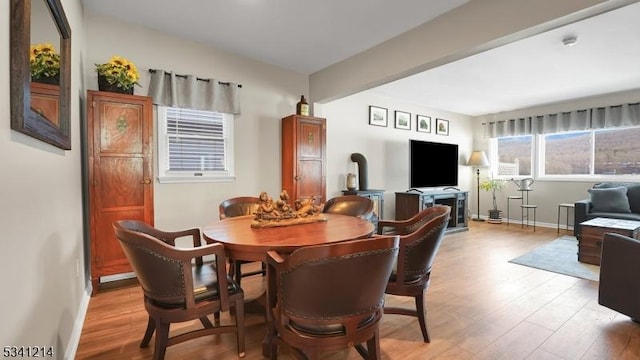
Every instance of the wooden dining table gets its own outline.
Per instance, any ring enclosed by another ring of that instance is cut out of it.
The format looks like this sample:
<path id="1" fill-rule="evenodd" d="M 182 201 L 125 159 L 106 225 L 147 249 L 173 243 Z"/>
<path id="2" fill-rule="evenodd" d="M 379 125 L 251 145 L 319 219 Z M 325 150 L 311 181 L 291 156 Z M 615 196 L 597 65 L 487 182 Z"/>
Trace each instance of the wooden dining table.
<path id="1" fill-rule="evenodd" d="M 258 228 L 250 227 L 255 218 L 251 216 L 232 217 L 212 223 L 202 228 L 203 237 L 207 243 L 223 243 L 228 257 L 233 260 L 256 261 L 265 262 L 267 251 L 276 251 L 282 254 L 288 254 L 302 247 L 326 244 L 371 237 L 375 230 L 375 226 L 370 222 L 358 217 L 327 213 L 322 215 L 326 217 L 326 221 L 277 227 Z M 271 321 L 269 314 L 265 307 L 265 293 L 255 299 L 249 299 L 245 305 L 245 312 L 259 311 L 266 315 L 267 322 Z M 267 331 L 263 344 L 263 355 L 268 356 L 268 346 L 271 334 Z"/>
<path id="2" fill-rule="evenodd" d="M 312 245 L 318 245 L 370 237 L 374 233 L 375 227 L 371 222 L 352 216 L 325 213 L 321 215 L 326 216 L 326 221 L 277 227 L 259 228 L 252 228 L 253 216 L 244 216 L 229 218 L 221 221 L 217 221 L 202 228 L 203 236 L 208 243 L 218 242 L 224 244 L 228 257 L 235 260 L 254 261 L 264 261 L 267 251 L 276 251 L 282 253 L 290 253 L 299 248 Z"/>

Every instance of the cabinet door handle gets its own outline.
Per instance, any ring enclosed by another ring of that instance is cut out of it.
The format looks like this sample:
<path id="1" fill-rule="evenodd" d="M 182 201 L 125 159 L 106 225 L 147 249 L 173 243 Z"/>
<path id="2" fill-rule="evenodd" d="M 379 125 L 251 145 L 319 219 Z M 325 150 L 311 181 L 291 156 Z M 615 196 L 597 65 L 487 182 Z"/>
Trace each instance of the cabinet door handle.
<path id="1" fill-rule="evenodd" d="M 151 184 L 151 180 L 149 179 L 143 179 L 143 180 L 139 182 L 142 184 Z"/>
<path id="2" fill-rule="evenodd" d="M 302 179 L 302 177 L 300 176 L 296 176 L 293 178 L 297 181 L 303 180 Z"/>

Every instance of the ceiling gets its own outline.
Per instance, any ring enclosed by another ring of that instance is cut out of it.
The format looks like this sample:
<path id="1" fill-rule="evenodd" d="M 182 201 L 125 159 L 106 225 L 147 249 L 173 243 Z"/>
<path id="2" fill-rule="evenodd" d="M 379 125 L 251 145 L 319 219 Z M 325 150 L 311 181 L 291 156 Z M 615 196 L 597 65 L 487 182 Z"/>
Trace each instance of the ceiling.
<path id="1" fill-rule="evenodd" d="M 487 51 L 372 89 L 378 94 L 399 98 L 425 106 L 474 116 L 511 110 L 578 98 L 640 88 L 640 20 L 640 1 L 631 5 Z M 135 0 L 82 0 L 89 10 L 138 24 L 162 32 L 194 40 L 237 54 L 306 74 L 310 74 L 381 43 L 428 21 L 468 1 L 464 0 L 406 0 L 402 1 L 370 0 L 279 0 L 278 6 L 263 0 Z M 568 36 L 578 37 L 575 46 L 565 46 L 561 41 Z M 224 8 L 224 16 L 215 17 Z M 149 9 L 153 9 L 153 16 L 149 16 Z"/>

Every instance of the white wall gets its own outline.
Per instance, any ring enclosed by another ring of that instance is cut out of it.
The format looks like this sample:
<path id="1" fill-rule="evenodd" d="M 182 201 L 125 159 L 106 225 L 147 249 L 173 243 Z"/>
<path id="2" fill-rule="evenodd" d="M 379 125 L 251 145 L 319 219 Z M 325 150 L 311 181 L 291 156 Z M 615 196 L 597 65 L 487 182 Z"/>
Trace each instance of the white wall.
<path id="1" fill-rule="evenodd" d="M 155 183 L 155 226 L 166 230 L 203 226 L 218 218 L 218 204 L 226 198 L 245 195 L 258 195 L 262 190 L 276 196 L 281 191 L 280 157 L 280 119 L 295 112 L 295 106 L 301 95 L 308 93 L 308 77 L 304 75 L 241 57 L 200 44 L 188 41 L 91 13 L 86 13 L 87 61 L 85 71 L 87 89 L 97 89 L 97 76 L 94 69 L 94 64 L 106 62 L 112 55 L 119 55 L 133 61 L 141 72 L 140 87 L 135 87 L 135 95 L 146 95 L 149 79 L 148 69 L 162 69 L 182 74 L 193 74 L 203 78 L 213 78 L 223 81 L 232 81 L 243 85 L 241 92 L 242 114 L 235 118 L 235 161 L 236 181 L 223 183 L 163 184 Z M 154 159 L 154 169 L 158 165 Z"/>
<path id="2" fill-rule="evenodd" d="M 4 36 L 0 37 L 0 48 L 4 49 L 0 61 L 0 116 L 3 120 L 0 129 L 0 204 L 0 224 L 2 239 L 0 286 L 3 292 L 0 337 L 1 345 L 24 345 L 53 346 L 58 359 L 75 348 L 69 341 L 78 335 L 77 321 L 82 322 L 84 300 L 86 306 L 85 280 L 83 274 L 83 236 L 80 145 L 79 129 L 80 119 L 80 104 L 78 96 L 81 86 L 81 52 L 83 41 L 83 21 L 80 0 L 61 0 L 72 31 L 71 134 L 71 151 L 64 151 L 10 129 L 9 58 L 9 43 L 10 6 L 8 1 L 2 1 L 0 16 Z"/>
<path id="3" fill-rule="evenodd" d="M 471 168 L 464 166 L 472 150 L 472 123 L 470 117 L 426 107 L 398 99 L 380 96 L 370 91 L 366 91 L 353 95 L 324 104 L 314 104 L 314 115 L 327 118 L 327 197 L 338 196 L 346 187 L 346 173 L 355 172 L 357 168 L 350 158 L 351 153 L 362 153 L 367 160 L 369 189 L 385 189 L 384 218 L 395 219 L 395 192 L 409 190 L 409 172 L 408 139 L 412 139 L 459 144 L 459 187 L 463 190 L 469 190 L 471 178 Z M 368 125 L 370 104 L 388 109 L 388 127 L 383 127 Z M 394 128 L 394 110 L 406 111 L 412 114 L 411 131 Z M 415 114 L 432 116 L 432 133 L 416 132 Z M 449 136 L 435 135 L 435 118 L 442 118 L 450 121 Z M 425 171 L 438 171 L 429 167 L 429 159 L 425 159 Z"/>

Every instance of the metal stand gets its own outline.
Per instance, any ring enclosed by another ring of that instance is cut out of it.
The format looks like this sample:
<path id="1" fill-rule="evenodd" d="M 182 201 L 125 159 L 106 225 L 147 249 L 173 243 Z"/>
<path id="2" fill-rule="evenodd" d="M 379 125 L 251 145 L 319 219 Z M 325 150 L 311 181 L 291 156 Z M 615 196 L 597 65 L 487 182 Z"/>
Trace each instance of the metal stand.
<path id="1" fill-rule="evenodd" d="M 485 220 L 483 219 L 481 219 L 480 216 L 480 172 L 479 168 L 476 169 L 477 179 L 477 218 L 472 219 L 473 221 L 477 221 L 481 222 Z"/>

